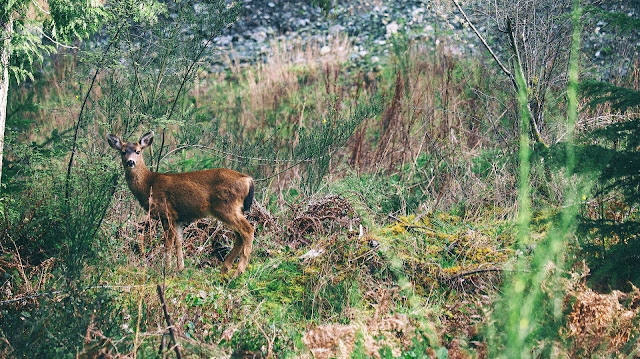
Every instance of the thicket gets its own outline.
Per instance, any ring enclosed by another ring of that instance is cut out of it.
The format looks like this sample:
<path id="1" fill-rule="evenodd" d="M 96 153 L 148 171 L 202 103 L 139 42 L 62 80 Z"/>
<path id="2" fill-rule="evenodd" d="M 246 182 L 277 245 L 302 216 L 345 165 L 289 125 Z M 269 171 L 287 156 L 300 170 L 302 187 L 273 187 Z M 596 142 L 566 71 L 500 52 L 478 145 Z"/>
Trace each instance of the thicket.
<path id="1" fill-rule="evenodd" d="M 242 67 L 229 54 L 225 73 L 208 73 L 208 42 L 239 10 L 220 1 L 201 9 L 177 2 L 140 5 L 113 1 L 107 9 L 111 17 L 101 32 L 80 51 L 63 52 L 44 64 L 33 80 L 10 92 L 5 190 L 0 201 L 2 355 L 21 357 L 168 355 L 161 343 L 169 342 L 155 285 L 163 286 L 183 351 L 191 356 L 322 357 L 386 357 L 527 356 L 636 354 L 637 290 L 611 296 L 589 294 L 580 276 L 589 270 L 573 263 L 573 258 L 585 259 L 599 288 L 620 288 L 637 279 L 637 120 L 626 120 L 637 108 L 637 88 L 585 81 L 582 92 L 599 113 L 623 120 L 573 135 L 582 123 L 578 113 L 579 6 L 569 18 L 573 33 L 568 92 L 564 85 L 544 87 L 547 110 L 541 137 L 570 139 L 544 150 L 531 144 L 532 111 L 526 109 L 537 96 L 526 90 L 534 79 L 514 68 L 515 87 L 488 62 L 451 56 L 442 43 L 433 49 L 403 33 L 391 39 L 392 54 L 386 62 L 360 68 L 351 63 L 349 38 L 314 43 L 276 42 L 266 62 Z M 161 134 L 147 162 L 156 170 L 184 171 L 223 166 L 249 173 L 257 179 L 257 202 L 249 216 L 257 228 L 255 254 L 246 275 L 228 282 L 216 269 L 234 237 L 213 221 L 200 221 L 185 228 L 187 269 L 179 275 L 166 271 L 158 224 L 144 217 L 123 183 L 120 165 L 103 139 L 109 131 L 131 140 L 150 128 Z M 606 335 L 588 337 L 594 327 Z"/>

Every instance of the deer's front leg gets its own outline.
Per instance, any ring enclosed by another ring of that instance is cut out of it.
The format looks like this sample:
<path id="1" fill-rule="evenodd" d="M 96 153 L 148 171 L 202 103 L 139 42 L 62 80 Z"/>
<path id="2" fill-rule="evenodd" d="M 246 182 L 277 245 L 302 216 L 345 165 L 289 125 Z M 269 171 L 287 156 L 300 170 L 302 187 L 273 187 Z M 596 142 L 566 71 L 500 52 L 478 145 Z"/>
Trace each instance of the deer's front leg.
<path id="1" fill-rule="evenodd" d="M 170 258 L 172 252 L 172 248 L 174 244 L 176 236 L 176 226 L 169 220 L 163 218 L 161 221 L 164 232 L 163 235 L 165 255 Z"/>

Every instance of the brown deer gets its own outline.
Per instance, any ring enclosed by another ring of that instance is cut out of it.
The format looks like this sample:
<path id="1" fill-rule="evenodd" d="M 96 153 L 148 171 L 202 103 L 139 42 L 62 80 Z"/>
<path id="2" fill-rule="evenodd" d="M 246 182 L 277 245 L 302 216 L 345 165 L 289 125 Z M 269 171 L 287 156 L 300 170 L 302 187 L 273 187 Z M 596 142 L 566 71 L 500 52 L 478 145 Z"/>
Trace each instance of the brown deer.
<path id="1" fill-rule="evenodd" d="M 145 165 L 142 154 L 143 150 L 152 144 L 154 135 L 152 131 L 142 136 L 138 143 L 122 143 L 119 137 L 109 134 L 107 138 L 109 145 L 120 153 L 128 187 L 142 206 L 153 218 L 161 220 L 164 231 L 165 250 L 170 254 L 171 248 L 175 243 L 178 270 L 184 269 L 184 263 L 182 247 L 182 232 L 184 223 L 209 216 L 214 216 L 234 230 L 236 238 L 232 249 L 223 262 L 222 272 L 226 273 L 231 269 L 236 257 L 240 257 L 237 269 L 234 276 L 238 276 L 245 270 L 251 253 L 254 236 L 254 229 L 243 215 L 243 210 L 248 211 L 252 204 L 254 193 L 254 181 L 250 176 L 228 169 L 213 169 L 182 173 L 161 173 L 149 171 Z"/>

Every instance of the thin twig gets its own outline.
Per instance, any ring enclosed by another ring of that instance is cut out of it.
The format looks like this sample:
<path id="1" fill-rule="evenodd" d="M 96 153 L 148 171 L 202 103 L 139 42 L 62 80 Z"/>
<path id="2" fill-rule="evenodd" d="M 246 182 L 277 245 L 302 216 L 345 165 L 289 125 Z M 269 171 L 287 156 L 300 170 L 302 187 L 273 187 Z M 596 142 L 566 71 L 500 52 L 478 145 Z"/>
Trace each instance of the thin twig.
<path id="1" fill-rule="evenodd" d="M 209 37 L 195 57 L 189 66 L 181 82 L 173 103 L 171 108 L 166 118 L 170 119 L 177 105 L 177 103 L 182 92 L 188 79 L 196 64 L 198 63 L 204 52 L 209 46 L 215 37 L 219 34 L 219 30 L 217 30 Z M 156 172 L 158 172 L 160 163 L 162 158 L 162 151 L 164 146 L 165 140 L 165 136 L 166 126 L 162 132 L 162 140 L 158 156 L 158 160 L 156 164 Z"/>
<path id="2" fill-rule="evenodd" d="M 261 157 L 257 157 L 245 156 L 230 152 L 207 146 L 201 145 L 192 145 L 188 144 L 180 146 L 175 149 L 168 152 L 161 158 L 163 159 L 174 153 L 185 149 L 192 148 L 196 148 L 204 151 L 208 150 L 213 151 L 224 154 L 226 156 L 230 156 L 245 160 L 250 160 L 259 162 L 280 163 L 289 163 L 293 162 L 297 163 L 302 162 L 312 162 L 316 160 L 328 156 L 325 154 L 315 157 L 309 157 L 305 159 L 300 160 L 296 159 L 273 159 Z"/>
<path id="3" fill-rule="evenodd" d="M 162 307 L 165 319 L 167 323 L 169 333 L 174 344 L 173 349 L 178 359 L 182 359 L 181 358 L 180 348 L 175 335 L 171 318 L 168 312 L 164 296 L 164 293 L 161 285 L 159 283 L 157 286 L 157 290 Z"/>
<path id="4" fill-rule="evenodd" d="M 77 291 L 69 290 L 59 290 L 57 291 L 41 292 L 14 298 L 6 300 L 0 301 L 0 305 L 4 305 L 26 300 L 33 299 L 45 296 L 49 296 L 61 294 L 67 294 L 72 293 Z M 90 286 L 83 289 L 79 292 L 84 292 L 88 290 L 95 289 L 104 289 L 115 290 L 122 289 L 122 292 L 127 292 L 134 288 L 150 287 L 152 285 L 98 285 L 96 286 Z"/>
<path id="5" fill-rule="evenodd" d="M 38 293 L 30 295 L 20 297 L 2 301 L 0 301 L 0 305 L 4 305 L 9 304 L 16 302 L 32 299 L 44 296 L 60 294 L 64 293 L 64 291 L 51 291 L 53 292 L 48 292 Z"/>
<path id="6" fill-rule="evenodd" d="M 274 163 L 293 163 L 293 164 L 269 176 L 255 179 L 256 182 L 266 181 L 283 173 L 303 163 L 312 162 L 329 156 L 330 157 L 334 154 L 337 149 L 316 157 L 310 157 L 298 160 L 294 159 L 272 159 L 244 156 L 202 145 L 185 145 L 174 149 L 161 158 L 164 158 L 172 153 L 191 147 L 206 150 L 215 151 L 223 154 L 226 156 L 232 156 L 240 159 L 266 162 L 268 161 Z"/>

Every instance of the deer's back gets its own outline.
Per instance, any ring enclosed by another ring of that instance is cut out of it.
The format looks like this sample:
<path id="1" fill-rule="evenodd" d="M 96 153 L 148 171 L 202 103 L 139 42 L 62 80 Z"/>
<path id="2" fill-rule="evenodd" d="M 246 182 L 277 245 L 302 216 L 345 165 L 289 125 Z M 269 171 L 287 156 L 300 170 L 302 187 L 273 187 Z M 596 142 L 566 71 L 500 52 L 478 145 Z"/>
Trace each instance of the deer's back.
<path id="1" fill-rule="evenodd" d="M 212 215 L 219 217 L 221 213 L 236 211 L 242 204 L 243 199 L 247 196 L 252 179 L 247 175 L 228 169 L 211 169 L 199 171 L 182 173 L 151 173 L 150 183 L 153 193 L 152 197 L 154 202 L 152 209 L 156 206 L 157 216 L 164 217 L 173 217 L 181 221 L 190 221 Z"/>

